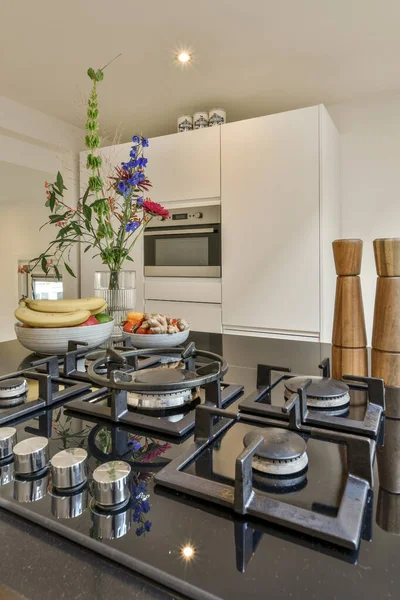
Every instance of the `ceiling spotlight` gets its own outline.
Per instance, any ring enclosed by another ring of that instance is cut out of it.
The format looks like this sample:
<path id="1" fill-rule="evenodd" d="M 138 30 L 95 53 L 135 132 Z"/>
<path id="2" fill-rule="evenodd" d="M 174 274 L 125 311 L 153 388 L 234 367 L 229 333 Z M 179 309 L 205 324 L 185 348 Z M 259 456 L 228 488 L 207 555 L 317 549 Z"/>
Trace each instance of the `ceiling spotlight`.
<path id="1" fill-rule="evenodd" d="M 192 58 L 192 57 L 191 53 L 187 50 L 181 50 L 183 51 L 179 51 L 176 55 L 176 59 L 180 64 L 185 65 L 191 62 Z"/>

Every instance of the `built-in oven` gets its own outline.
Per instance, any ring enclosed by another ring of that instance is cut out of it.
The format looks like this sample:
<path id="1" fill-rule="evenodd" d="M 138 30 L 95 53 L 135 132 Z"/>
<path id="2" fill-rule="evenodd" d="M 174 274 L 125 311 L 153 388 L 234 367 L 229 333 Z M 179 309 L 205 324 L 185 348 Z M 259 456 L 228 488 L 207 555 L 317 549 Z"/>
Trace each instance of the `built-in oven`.
<path id="1" fill-rule="evenodd" d="M 150 226 L 144 231 L 144 268 L 145 276 L 176 277 L 221 277 L 221 213 L 220 206 L 213 206 L 192 207 L 185 209 L 170 209 L 171 218 L 164 221 L 153 219 Z"/>

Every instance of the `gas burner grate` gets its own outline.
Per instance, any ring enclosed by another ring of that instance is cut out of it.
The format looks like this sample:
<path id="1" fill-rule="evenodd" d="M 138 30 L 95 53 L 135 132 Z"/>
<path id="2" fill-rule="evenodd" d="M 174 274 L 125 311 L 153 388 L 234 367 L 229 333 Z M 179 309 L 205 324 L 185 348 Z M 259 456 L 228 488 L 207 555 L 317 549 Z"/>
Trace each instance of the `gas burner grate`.
<path id="1" fill-rule="evenodd" d="M 156 483 L 179 492 L 228 508 L 241 515 L 252 517 L 291 529 L 352 550 L 357 550 L 362 535 L 364 519 L 369 500 L 373 477 L 372 465 L 375 454 L 375 442 L 367 437 L 357 436 L 306 426 L 295 427 L 296 433 L 300 438 L 346 446 L 346 469 L 343 493 L 339 501 L 339 507 L 333 514 L 313 506 L 309 509 L 280 500 L 275 496 L 271 498 L 260 492 L 254 482 L 253 459 L 265 445 L 265 429 L 277 427 L 277 421 L 272 419 L 262 419 L 249 414 L 228 412 L 212 407 L 203 406 L 196 409 L 195 441 L 182 455 L 175 459 L 154 477 Z M 207 456 L 214 446 L 223 440 L 228 431 L 240 423 L 251 424 L 254 428 L 254 433 L 236 458 L 232 457 L 235 467 L 234 480 L 203 478 L 186 470 L 188 465 L 197 464 L 202 465 L 203 457 Z M 281 422 L 279 427 L 286 431 L 292 428 L 291 423 Z"/>
<path id="2" fill-rule="evenodd" d="M 103 356 L 106 357 L 107 349 L 85 350 L 86 343 L 70 340 L 68 343 L 68 352 L 61 358 L 57 356 L 52 356 L 32 362 L 30 366 L 39 372 L 44 372 L 53 376 L 58 376 L 88 383 L 92 383 L 87 371 L 88 366 Z M 156 355 L 149 356 L 142 351 L 138 351 L 132 357 L 127 360 L 124 368 L 127 372 L 146 369 L 159 363 L 160 357 Z M 124 336 L 113 341 L 113 348 L 123 355 L 130 350 L 134 350 L 131 338 Z M 90 359 L 91 355 L 95 355 L 102 352 L 101 356 Z M 107 368 L 112 369 L 112 364 L 108 364 Z M 107 371 L 101 374 L 107 374 Z"/>
<path id="3" fill-rule="evenodd" d="M 322 371 L 322 378 L 291 376 L 289 368 L 266 365 L 257 365 L 257 389 L 240 402 L 239 408 L 241 412 L 287 421 L 291 420 L 298 426 L 299 424 L 315 426 L 349 434 L 362 435 L 377 440 L 380 445 L 383 439 L 385 402 L 383 380 L 371 377 L 343 376 L 344 381 L 330 379 L 330 370 L 329 359 L 324 359 L 319 367 Z M 349 411 L 353 398 L 357 395 L 365 394 L 365 406 L 359 406 L 362 413 L 359 419 L 351 417 Z M 286 402 L 282 407 L 273 403 L 273 392 L 283 380 L 285 386 L 284 395 Z M 273 380 L 272 376 L 275 371 L 278 376 Z"/>
<path id="4" fill-rule="evenodd" d="M 144 398 L 158 395 L 160 399 L 169 395 L 174 398 L 178 393 L 192 392 L 199 388 L 204 389 L 205 403 L 221 408 L 226 406 L 241 394 L 243 386 L 221 383 L 222 378 L 229 367 L 223 358 L 215 354 L 197 349 L 193 343 L 189 343 L 185 348 L 154 349 L 144 350 L 150 355 L 165 357 L 178 355 L 183 368 L 162 370 L 154 369 L 127 372 L 123 370 L 128 360 L 139 355 L 140 350 L 132 350 L 122 353 L 110 349 L 106 357 L 98 360 L 89 367 L 88 373 L 92 381 L 101 388 L 100 393 L 92 393 L 68 403 L 67 408 L 74 412 L 82 413 L 86 415 L 165 434 L 178 437 L 183 436 L 193 429 L 195 421 L 195 409 L 201 400 L 195 398 L 181 407 L 170 407 L 166 410 L 158 406 L 142 409 L 130 407 L 129 395 L 134 394 L 140 395 Z M 101 375 L 96 370 L 105 364 L 109 366 L 110 375 Z M 200 358 L 207 361 L 200 364 Z"/>
<path id="5" fill-rule="evenodd" d="M 40 410 L 62 402 L 74 396 L 87 392 L 91 387 L 90 383 L 79 382 L 53 375 L 41 373 L 29 369 L 0 377 L 0 388 L 5 386 L 8 390 L 14 383 L 17 390 L 24 390 L 22 395 L 10 398 L 11 399 L 0 399 L 0 426 Z"/>

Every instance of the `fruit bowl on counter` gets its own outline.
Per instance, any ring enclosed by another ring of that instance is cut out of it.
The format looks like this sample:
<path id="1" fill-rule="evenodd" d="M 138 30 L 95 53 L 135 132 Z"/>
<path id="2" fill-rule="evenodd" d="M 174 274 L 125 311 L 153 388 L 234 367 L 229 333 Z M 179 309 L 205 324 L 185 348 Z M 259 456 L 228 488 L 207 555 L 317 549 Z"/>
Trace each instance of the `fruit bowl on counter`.
<path id="1" fill-rule="evenodd" d="M 184 343 L 189 336 L 190 332 L 189 324 L 183 319 L 175 319 L 166 315 L 134 312 L 129 312 L 123 326 L 124 335 L 131 337 L 133 345 L 137 348 L 156 348 L 175 347 Z"/>
<path id="2" fill-rule="evenodd" d="M 65 354 L 68 350 L 68 344 L 70 340 L 87 343 L 86 349 L 94 348 L 106 342 L 113 334 L 114 320 L 104 313 L 107 306 L 102 298 L 87 298 L 74 300 L 35 300 L 23 299 L 15 313 L 18 322 L 14 325 L 17 338 L 24 347 L 38 354 L 45 355 L 58 355 Z"/>

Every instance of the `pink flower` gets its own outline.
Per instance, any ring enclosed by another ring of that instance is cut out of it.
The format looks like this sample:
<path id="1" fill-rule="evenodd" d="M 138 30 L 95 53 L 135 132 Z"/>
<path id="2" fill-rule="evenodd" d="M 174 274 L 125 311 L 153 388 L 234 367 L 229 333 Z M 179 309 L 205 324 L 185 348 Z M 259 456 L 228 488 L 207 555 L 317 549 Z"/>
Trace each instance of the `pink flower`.
<path id="1" fill-rule="evenodd" d="M 62 227 L 67 223 L 64 221 L 60 221 L 55 224 L 58 227 Z"/>
<path id="2" fill-rule="evenodd" d="M 160 216 L 164 219 L 168 219 L 170 215 L 169 211 L 159 204 L 148 199 L 147 199 L 142 204 L 144 211 L 154 216 Z"/>
<path id="3" fill-rule="evenodd" d="M 27 272 L 28 272 L 29 268 L 28 265 L 25 265 L 21 267 L 18 267 L 18 272 L 19 274 L 23 274 Z"/>

